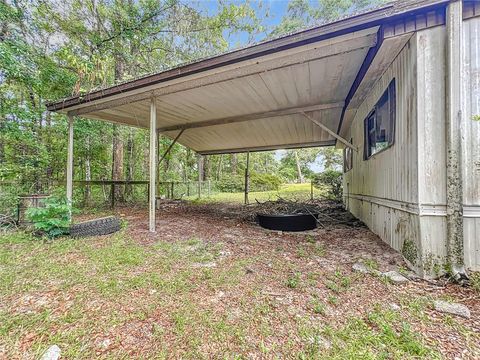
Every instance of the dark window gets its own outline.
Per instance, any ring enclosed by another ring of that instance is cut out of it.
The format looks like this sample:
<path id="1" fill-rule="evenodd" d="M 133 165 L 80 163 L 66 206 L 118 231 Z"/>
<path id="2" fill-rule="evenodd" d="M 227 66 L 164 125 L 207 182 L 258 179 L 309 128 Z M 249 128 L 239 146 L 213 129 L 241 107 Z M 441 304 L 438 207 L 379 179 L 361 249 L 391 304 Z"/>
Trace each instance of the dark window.
<path id="1" fill-rule="evenodd" d="M 344 150 L 343 154 L 344 166 L 344 174 L 353 168 L 353 152 L 352 148 L 348 147 L 347 146 Z M 353 139 L 352 138 L 349 142 L 353 144 Z"/>
<path id="2" fill-rule="evenodd" d="M 367 159 L 373 155 L 391 146 L 394 142 L 395 128 L 396 100 L 395 79 L 393 79 L 386 90 L 365 120 L 365 141 L 364 158 Z"/>

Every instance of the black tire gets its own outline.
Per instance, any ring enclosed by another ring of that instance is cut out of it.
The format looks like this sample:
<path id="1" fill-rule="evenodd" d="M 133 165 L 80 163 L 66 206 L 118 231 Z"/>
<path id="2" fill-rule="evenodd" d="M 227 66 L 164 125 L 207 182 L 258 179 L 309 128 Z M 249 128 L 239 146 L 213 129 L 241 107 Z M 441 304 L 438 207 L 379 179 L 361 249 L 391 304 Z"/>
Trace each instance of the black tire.
<path id="1" fill-rule="evenodd" d="M 72 225 L 70 228 L 70 236 L 77 238 L 82 237 L 94 236 L 110 234 L 116 232 L 120 230 L 120 219 L 116 217 L 112 216 L 88 221 Z"/>

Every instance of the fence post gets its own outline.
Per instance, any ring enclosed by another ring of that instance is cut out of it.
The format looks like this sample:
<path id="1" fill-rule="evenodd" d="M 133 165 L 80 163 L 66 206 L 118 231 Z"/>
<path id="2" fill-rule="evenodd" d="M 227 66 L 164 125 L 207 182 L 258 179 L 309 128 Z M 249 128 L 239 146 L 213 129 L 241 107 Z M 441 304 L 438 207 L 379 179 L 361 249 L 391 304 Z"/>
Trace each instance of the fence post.
<path id="1" fill-rule="evenodd" d="M 190 194 L 190 183 L 188 180 L 187 185 L 187 195 L 189 198 Z"/>
<path id="2" fill-rule="evenodd" d="M 174 183 L 172 180 L 171 187 L 171 199 L 174 199 Z"/>
<path id="3" fill-rule="evenodd" d="M 111 185 L 111 207 L 113 210 L 115 203 L 115 185 L 113 182 Z"/>
<path id="4" fill-rule="evenodd" d="M 201 190 L 202 184 L 201 184 L 203 172 L 203 160 L 202 155 L 198 155 L 198 197 L 200 200 L 201 196 Z"/>
<path id="5" fill-rule="evenodd" d="M 247 152 L 246 162 L 245 175 L 245 180 L 244 199 L 244 203 L 247 204 L 249 203 L 248 195 L 249 193 L 249 164 L 250 152 Z"/>

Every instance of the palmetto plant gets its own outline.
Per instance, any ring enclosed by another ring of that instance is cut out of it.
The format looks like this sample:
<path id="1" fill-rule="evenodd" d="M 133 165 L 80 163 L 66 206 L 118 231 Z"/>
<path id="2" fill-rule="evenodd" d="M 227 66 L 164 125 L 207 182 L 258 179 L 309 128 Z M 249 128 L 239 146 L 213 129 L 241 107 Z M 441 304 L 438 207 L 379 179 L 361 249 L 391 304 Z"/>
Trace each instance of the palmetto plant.
<path id="1" fill-rule="evenodd" d="M 43 207 L 37 207 L 28 209 L 26 213 L 28 219 L 33 222 L 35 228 L 39 234 L 48 236 L 50 238 L 54 238 L 67 233 L 69 228 L 71 213 L 70 207 L 64 198 L 51 197 L 46 199 Z"/>

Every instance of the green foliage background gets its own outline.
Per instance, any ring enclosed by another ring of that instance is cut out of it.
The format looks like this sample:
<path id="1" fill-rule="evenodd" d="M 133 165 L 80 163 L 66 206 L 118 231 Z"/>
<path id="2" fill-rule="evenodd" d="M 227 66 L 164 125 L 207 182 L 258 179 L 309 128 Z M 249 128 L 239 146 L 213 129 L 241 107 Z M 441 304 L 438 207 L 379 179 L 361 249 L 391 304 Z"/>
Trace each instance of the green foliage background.
<path id="1" fill-rule="evenodd" d="M 11 182 L 15 185 L 0 185 L 0 197 L 4 199 L 20 193 L 36 193 L 62 187 L 65 177 L 67 119 L 62 115 L 46 112 L 45 103 L 65 97 L 82 94 L 96 88 L 107 86 L 152 72 L 157 72 L 185 62 L 223 52 L 233 45 L 233 38 L 239 34 L 247 34 L 247 43 L 263 38 L 269 38 L 327 21 L 377 5 L 381 0 L 321 0 L 314 2 L 295 0 L 289 3 L 287 12 L 277 26 L 268 26 L 270 14 L 268 3 L 256 2 L 219 1 L 214 12 L 208 9 L 199 2 L 184 2 L 176 0 L 100 0 L 89 2 L 78 0 L 67 0 L 60 2 L 53 0 L 0 0 L 0 182 Z M 74 124 L 74 180 L 93 180 L 112 179 L 114 168 L 119 170 L 118 179 L 144 180 L 148 171 L 148 135 L 146 131 L 80 118 Z M 254 153 L 251 157 L 252 171 L 286 182 L 298 181 L 312 176 L 311 164 L 323 158 L 325 168 L 335 167 L 340 161 L 340 155 L 331 149 L 286 150 L 281 157 L 272 152 Z M 192 151 L 176 144 L 160 168 L 160 180 L 186 181 L 198 179 L 197 158 Z M 229 177 L 236 179 L 244 174 L 245 154 L 208 156 L 204 160 L 202 179 L 222 181 Z M 93 195 L 108 201 L 108 189 L 75 189 L 76 201 L 88 204 Z M 119 188 L 118 196 L 127 202 L 135 194 L 130 187 Z M 160 152 L 164 151 L 172 142 L 169 138 L 162 138 Z M 11 211 L 8 201 L 0 201 L 0 212 Z M 121 158 L 114 159 L 113 149 L 121 149 Z"/>

